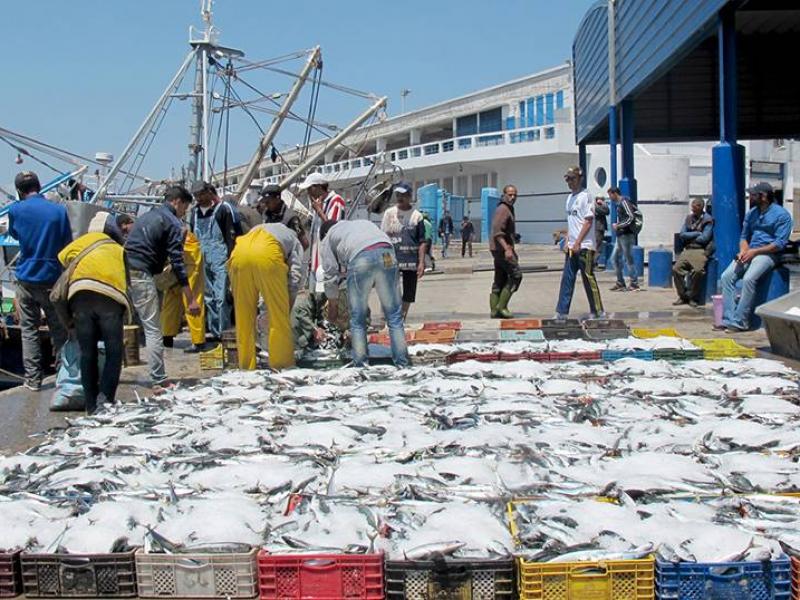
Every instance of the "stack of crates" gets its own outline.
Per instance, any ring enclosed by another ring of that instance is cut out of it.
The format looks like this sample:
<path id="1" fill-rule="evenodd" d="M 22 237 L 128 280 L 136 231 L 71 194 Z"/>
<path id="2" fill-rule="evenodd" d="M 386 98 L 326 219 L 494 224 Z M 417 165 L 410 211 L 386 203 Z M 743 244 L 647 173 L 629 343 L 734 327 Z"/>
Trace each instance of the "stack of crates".
<path id="1" fill-rule="evenodd" d="M 387 561 L 385 566 L 386 588 L 386 600 L 512 600 L 515 596 L 515 572 L 513 559 L 487 560 L 453 559 L 441 558 L 433 561 L 415 561 L 407 560 Z"/>
<path id="2" fill-rule="evenodd" d="M 224 368 L 224 352 L 222 344 L 217 344 L 213 349 L 199 353 L 200 367 L 201 370 L 220 370 Z"/>
<path id="3" fill-rule="evenodd" d="M 703 350 L 705 359 L 745 358 L 751 358 L 755 357 L 755 350 L 739 344 L 733 340 L 729 339 L 692 339 L 691 342 L 696 346 Z"/>
<path id="4" fill-rule="evenodd" d="M 88 598 L 121 598 L 137 596 L 136 570 L 134 552 L 121 553 L 89 554 L 34 554 L 22 553 L 21 558 L 21 570 L 24 593 L 27 597 Z"/>
<path id="5" fill-rule="evenodd" d="M 624 321 L 620 319 L 586 319 L 583 323 L 586 338 L 590 340 L 599 341 L 613 339 L 625 338 L 630 335 L 630 331 Z"/>
<path id="6" fill-rule="evenodd" d="M 654 352 L 650 350 L 606 350 L 602 352 L 602 360 L 607 361 L 614 361 L 626 358 L 634 358 L 642 360 L 654 360 Z"/>
<path id="7" fill-rule="evenodd" d="M 542 322 L 542 330 L 546 339 L 549 340 L 575 339 L 585 339 L 583 327 L 578 319 L 544 319 Z"/>

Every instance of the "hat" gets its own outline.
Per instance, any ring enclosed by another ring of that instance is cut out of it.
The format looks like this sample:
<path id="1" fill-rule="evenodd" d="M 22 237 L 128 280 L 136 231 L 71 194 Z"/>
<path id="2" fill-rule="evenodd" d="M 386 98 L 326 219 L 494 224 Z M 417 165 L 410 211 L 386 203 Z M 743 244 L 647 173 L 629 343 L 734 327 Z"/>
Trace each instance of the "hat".
<path id="1" fill-rule="evenodd" d="M 772 185 L 766 182 L 760 182 L 746 190 L 750 193 L 754 193 L 758 194 L 761 193 L 769 195 L 773 194 L 774 191 Z"/>
<path id="2" fill-rule="evenodd" d="M 305 180 L 298 186 L 300 190 L 305 190 L 309 189 L 312 185 L 324 185 L 328 184 L 328 180 L 322 173 L 314 172 L 307 176 Z"/>
<path id="3" fill-rule="evenodd" d="M 279 185 L 275 184 L 267 184 L 262 187 L 260 194 L 261 197 L 266 197 L 268 196 L 280 198 L 281 196 L 281 189 Z"/>
<path id="4" fill-rule="evenodd" d="M 29 171 L 22 171 L 16 175 L 15 180 L 15 188 L 19 190 L 19 189 L 23 189 L 35 184 L 40 187 L 39 179 L 35 172 Z"/>
<path id="5" fill-rule="evenodd" d="M 208 182 L 198 181 L 193 184 L 191 190 L 192 195 L 195 195 L 205 192 L 217 193 L 215 186 Z"/>
<path id="6" fill-rule="evenodd" d="M 405 194 L 411 194 L 413 189 L 409 183 L 405 182 L 400 182 L 394 186 L 393 191 L 394 193 Z"/>

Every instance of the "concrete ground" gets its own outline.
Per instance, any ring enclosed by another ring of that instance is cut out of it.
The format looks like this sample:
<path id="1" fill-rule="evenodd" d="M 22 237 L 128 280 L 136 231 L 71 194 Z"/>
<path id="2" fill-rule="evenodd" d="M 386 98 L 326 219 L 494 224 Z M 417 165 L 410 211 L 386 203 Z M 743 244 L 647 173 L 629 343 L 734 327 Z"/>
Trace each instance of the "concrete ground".
<path id="1" fill-rule="evenodd" d="M 475 255 L 473 259 L 460 257 L 460 245 L 452 244 L 450 258 L 442 260 L 440 248 L 436 248 L 437 272 L 427 274 L 420 283 L 417 300 L 409 315 L 409 326 L 414 327 L 425 321 L 438 320 L 483 320 L 488 318 L 488 297 L 492 282 L 491 257 L 485 245 L 474 245 Z M 647 288 L 645 275 L 642 292 L 608 292 L 616 279 L 612 272 L 599 272 L 598 278 L 606 311 L 615 317 L 625 319 L 631 327 L 674 328 L 687 338 L 704 338 L 728 336 L 711 330 L 711 306 L 696 309 L 671 306 L 676 297 L 673 288 Z M 52 428 L 65 427 L 69 417 L 80 413 L 49 413 L 48 408 L 53 391 L 53 377 L 47 379 L 41 392 L 34 393 L 20 387 L 0 392 L 0 454 L 23 451 L 37 443 L 37 434 Z M 541 268 L 540 272 L 525 272 L 521 288 L 511 301 L 510 309 L 519 317 L 549 318 L 554 315 L 564 255 L 554 248 L 542 246 L 521 246 L 520 261 L 523 269 Z M 200 372 L 198 354 L 187 355 L 181 350 L 190 343 L 184 334 L 175 340 L 176 348 L 166 350 L 167 370 L 170 378 L 184 385 L 190 385 L 199 379 L 217 372 Z M 131 402 L 152 392 L 146 384 L 146 366 L 124 368 L 118 398 L 124 402 Z M 731 335 L 738 343 L 768 351 L 768 341 L 764 330 Z M 572 313 L 576 316 L 585 315 L 589 309 L 583 289 L 579 282 L 574 295 Z M 380 314 L 376 303 L 373 307 L 373 315 Z"/>

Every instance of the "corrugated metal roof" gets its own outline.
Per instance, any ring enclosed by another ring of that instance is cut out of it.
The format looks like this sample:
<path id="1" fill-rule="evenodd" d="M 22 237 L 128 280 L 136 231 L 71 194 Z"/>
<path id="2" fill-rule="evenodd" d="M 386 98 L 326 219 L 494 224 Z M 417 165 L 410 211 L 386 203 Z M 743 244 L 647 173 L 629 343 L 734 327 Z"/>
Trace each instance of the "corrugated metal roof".
<path id="1" fill-rule="evenodd" d="M 576 137 L 580 139 L 590 132 L 588 124 L 601 122 L 607 113 L 609 104 L 608 69 L 608 57 L 607 4 L 606 0 L 600 0 L 589 9 L 579 27 L 573 46 L 573 58 L 576 114 L 580 114 L 585 117 L 580 124 L 576 120 Z"/>

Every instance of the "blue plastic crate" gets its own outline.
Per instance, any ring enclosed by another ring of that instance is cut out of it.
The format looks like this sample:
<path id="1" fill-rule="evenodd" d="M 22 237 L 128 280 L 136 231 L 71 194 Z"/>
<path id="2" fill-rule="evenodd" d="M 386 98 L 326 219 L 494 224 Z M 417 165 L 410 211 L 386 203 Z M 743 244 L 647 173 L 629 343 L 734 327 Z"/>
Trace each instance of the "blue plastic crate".
<path id="1" fill-rule="evenodd" d="M 542 331 L 537 329 L 530 330 L 500 330 L 500 337 L 502 341 L 522 341 L 541 342 L 545 341 L 545 337 Z"/>
<path id="2" fill-rule="evenodd" d="M 602 360 L 607 361 L 614 361 L 626 358 L 635 358 L 643 360 L 653 360 L 654 358 L 653 351 L 647 350 L 628 351 L 606 350 L 602 352 Z"/>
<path id="3" fill-rule="evenodd" d="M 790 562 L 787 557 L 777 560 L 762 562 L 706 563 L 680 563 L 656 562 L 656 600 L 789 600 L 791 596 L 791 575 Z"/>

